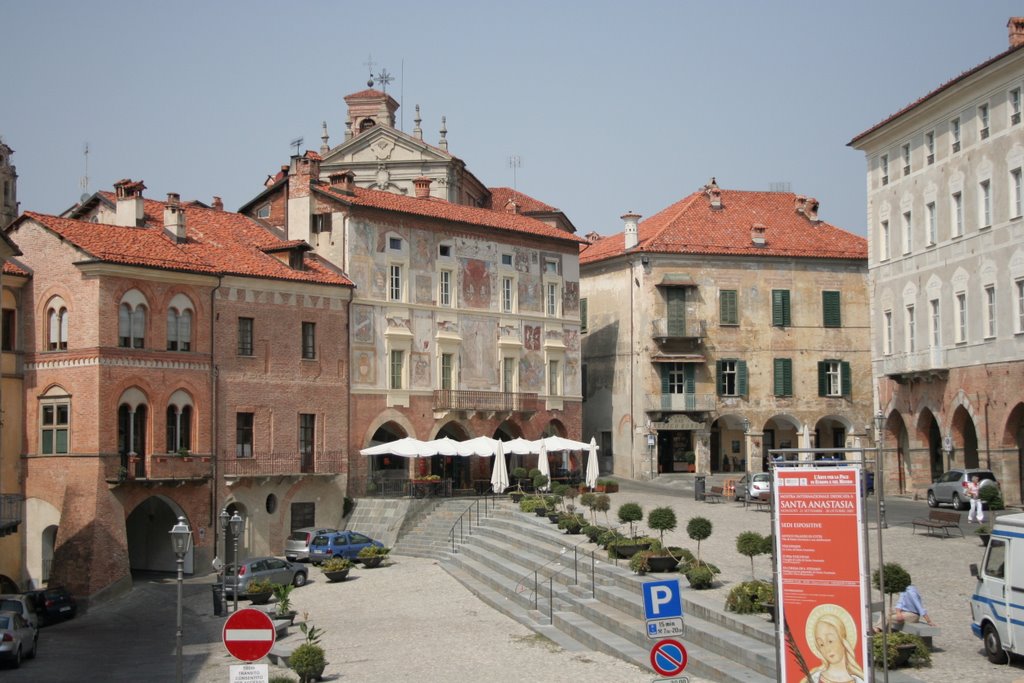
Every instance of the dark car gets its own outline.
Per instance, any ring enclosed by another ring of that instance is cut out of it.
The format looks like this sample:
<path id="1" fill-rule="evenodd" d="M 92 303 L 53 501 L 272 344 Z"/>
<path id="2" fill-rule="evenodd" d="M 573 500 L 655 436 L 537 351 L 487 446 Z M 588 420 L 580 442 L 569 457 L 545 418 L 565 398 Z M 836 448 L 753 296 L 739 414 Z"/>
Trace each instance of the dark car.
<path id="1" fill-rule="evenodd" d="M 255 579 L 267 580 L 271 583 L 284 585 L 289 584 L 299 587 L 305 584 L 307 579 L 307 568 L 300 564 L 273 557 L 255 557 L 249 558 L 242 562 L 236 576 L 230 569 L 225 584 L 225 590 L 227 594 L 234 595 L 236 583 L 239 590 L 239 596 L 247 595 L 247 589 L 250 582 Z"/>
<path id="2" fill-rule="evenodd" d="M 318 535 L 313 541 L 309 550 L 309 559 L 315 566 L 328 559 L 339 557 L 354 560 L 362 548 L 369 546 L 383 547 L 382 543 L 356 531 L 343 531 L 335 533 Z"/>
<path id="3" fill-rule="evenodd" d="M 969 497 L 967 493 L 967 485 L 976 474 L 980 479 L 979 486 L 983 488 L 991 486 L 998 486 L 995 476 L 989 469 L 956 468 L 945 473 L 930 486 L 927 493 L 927 499 L 929 507 L 936 507 L 941 504 L 951 504 L 955 510 L 967 509 L 969 505 Z"/>
<path id="4" fill-rule="evenodd" d="M 38 616 L 39 624 L 46 625 L 75 617 L 77 613 L 77 604 L 73 596 L 62 585 L 43 589 L 28 591 L 23 594 L 29 600 Z"/>

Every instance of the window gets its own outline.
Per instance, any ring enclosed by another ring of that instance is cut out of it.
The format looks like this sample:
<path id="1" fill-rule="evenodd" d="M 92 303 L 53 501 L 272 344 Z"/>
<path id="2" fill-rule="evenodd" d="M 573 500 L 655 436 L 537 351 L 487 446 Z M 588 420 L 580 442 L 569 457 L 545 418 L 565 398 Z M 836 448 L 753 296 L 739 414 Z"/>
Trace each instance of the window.
<path id="1" fill-rule="evenodd" d="M 561 395 L 561 386 L 559 371 L 559 360 L 549 360 L 548 365 L 548 395 L 555 396 Z"/>
<path id="2" fill-rule="evenodd" d="M 1021 88 L 1015 88 L 1010 90 L 1009 95 L 1010 125 L 1016 125 L 1020 123 L 1021 117 Z"/>
<path id="3" fill-rule="evenodd" d="M 514 308 L 514 280 L 510 277 L 504 277 L 502 280 L 502 312 L 512 312 Z"/>
<path id="4" fill-rule="evenodd" d="M 1017 168 L 1010 171 L 1011 199 L 1011 218 L 1017 218 L 1022 216 L 1022 168 Z"/>
<path id="5" fill-rule="evenodd" d="M 557 276 L 558 272 L 558 263 L 556 259 L 545 259 L 544 268 L 544 275 L 553 276 Z"/>
<path id="6" fill-rule="evenodd" d="M 880 159 L 881 179 L 881 183 L 883 186 L 888 184 L 889 177 L 889 168 L 888 155 L 882 155 Z"/>
<path id="7" fill-rule="evenodd" d="M 911 152 L 910 143 L 902 145 L 901 153 L 903 164 L 903 175 L 905 176 L 910 174 L 911 170 Z"/>
<path id="8" fill-rule="evenodd" d="M 301 338 L 302 348 L 301 355 L 302 359 L 306 359 L 310 360 L 316 358 L 316 324 L 312 322 L 302 322 L 301 327 Z"/>
<path id="9" fill-rule="evenodd" d="M 14 309 L 2 308 L 2 320 L 0 320 L 0 350 L 5 351 L 11 351 L 15 350 L 16 329 L 16 313 Z"/>
<path id="10" fill-rule="evenodd" d="M 925 134 L 926 161 L 928 165 L 934 164 L 935 140 L 935 135 L 934 131 L 930 131 Z"/>
<path id="11" fill-rule="evenodd" d="M 773 363 L 774 369 L 773 385 L 774 389 L 773 391 L 774 395 L 779 397 L 792 396 L 792 360 L 788 358 L 776 358 Z"/>
<path id="12" fill-rule="evenodd" d="M 587 318 L 588 314 L 588 301 L 586 298 L 582 298 L 579 305 L 580 311 L 580 329 L 581 333 L 586 333 L 588 330 L 588 322 Z"/>
<path id="13" fill-rule="evenodd" d="M 392 301 L 403 301 L 403 270 L 401 265 L 392 263 L 389 267 L 389 279 L 388 298 Z"/>
<path id="14" fill-rule="evenodd" d="M 695 385 L 694 370 L 692 365 L 684 363 L 667 363 L 661 365 L 662 379 L 662 394 L 693 394 L 695 390 Z"/>
<path id="15" fill-rule="evenodd" d="M 398 251 L 402 251 L 402 239 L 398 237 L 390 237 L 388 242 L 390 250 Z"/>
<path id="16" fill-rule="evenodd" d="M 558 316 L 558 283 L 551 282 L 546 284 L 546 308 L 548 316 Z"/>
<path id="17" fill-rule="evenodd" d="M 963 343 L 967 341 L 967 319 L 966 296 L 965 292 L 958 292 L 955 296 L 955 301 L 957 320 L 957 328 L 956 343 Z"/>
<path id="18" fill-rule="evenodd" d="M 915 350 L 915 308 L 913 304 L 906 306 L 905 310 L 906 314 L 906 333 L 905 349 L 907 353 L 913 353 Z"/>
<path id="19" fill-rule="evenodd" d="M 169 308 L 167 314 L 167 350 L 172 351 L 189 351 L 191 347 L 192 312 L 187 309 L 180 311 L 174 308 Z"/>
<path id="20" fill-rule="evenodd" d="M 979 217 L 980 227 L 984 228 L 991 226 L 991 189 L 989 179 L 979 183 Z"/>
<path id="21" fill-rule="evenodd" d="M 665 293 L 666 299 L 666 321 L 667 333 L 669 336 L 680 337 L 686 336 L 686 289 L 671 287 L 666 289 Z"/>
<path id="22" fill-rule="evenodd" d="M 838 291 L 822 291 L 822 297 L 823 319 L 823 326 L 827 328 L 836 328 L 841 327 L 841 293 Z"/>
<path id="23" fill-rule="evenodd" d="M 979 135 L 981 139 L 986 139 L 989 135 L 989 108 L 988 104 L 983 104 L 978 107 Z"/>
<path id="24" fill-rule="evenodd" d="M 952 196 L 953 228 L 953 237 L 959 237 L 963 235 L 963 215 L 962 192 L 954 192 Z"/>
<path id="25" fill-rule="evenodd" d="M 190 437 L 192 431 L 191 427 L 192 419 L 192 408 L 189 404 L 182 407 L 169 405 L 166 412 L 166 448 L 168 453 L 174 453 L 183 450 L 187 451 L 191 449 Z"/>
<path id="26" fill-rule="evenodd" d="M 443 307 L 451 307 L 452 303 L 451 288 L 451 281 L 452 271 L 448 270 L 441 270 L 439 274 L 439 305 Z"/>
<path id="27" fill-rule="evenodd" d="M 849 397 L 851 393 L 851 385 L 850 364 L 844 361 L 834 360 L 826 360 L 818 363 L 819 396 L 830 397 Z"/>
<path id="28" fill-rule="evenodd" d="M 952 153 L 956 153 L 960 151 L 961 145 L 961 139 L 960 118 L 954 118 L 951 122 L 950 126 L 951 138 L 951 147 Z"/>
<path id="29" fill-rule="evenodd" d="M 739 325 L 738 304 L 738 290 L 721 290 L 719 294 L 720 312 L 720 325 Z"/>
<path id="30" fill-rule="evenodd" d="M 314 414 L 299 414 L 298 443 L 299 454 L 304 462 L 311 463 L 315 445 L 315 426 L 316 420 Z"/>
<path id="31" fill-rule="evenodd" d="M 145 308 L 140 304 L 134 305 L 127 303 L 122 303 L 119 308 L 119 348 L 143 348 L 145 333 Z"/>
<path id="32" fill-rule="evenodd" d="M 240 412 L 236 414 L 236 457 L 241 458 L 246 458 L 253 457 L 253 441 L 254 413 Z"/>
<path id="33" fill-rule="evenodd" d="M 238 317 L 238 355 L 243 356 L 252 356 L 254 352 L 254 318 Z"/>
<path id="34" fill-rule="evenodd" d="M 996 293 L 994 285 L 987 285 L 985 289 L 986 317 L 985 330 L 985 338 L 993 338 L 997 336 L 996 309 Z"/>
<path id="35" fill-rule="evenodd" d="M 892 355 L 893 340 L 892 317 L 892 312 L 887 310 L 883 313 L 884 318 L 883 325 L 883 355 Z"/>
<path id="36" fill-rule="evenodd" d="M 1017 333 L 1024 333 L 1024 279 L 1017 279 L 1015 283 L 1017 302 Z"/>
<path id="37" fill-rule="evenodd" d="M 501 266 L 513 267 L 513 258 L 512 254 L 505 253 L 501 255 Z"/>
<path id="38" fill-rule="evenodd" d="M 747 368 L 745 360 L 716 360 L 716 370 L 718 394 L 722 396 L 747 396 Z"/>
<path id="39" fill-rule="evenodd" d="M 939 348 L 941 340 L 940 329 L 940 311 L 938 299 L 933 299 L 929 301 L 930 309 L 930 338 L 932 348 Z"/>
<path id="40" fill-rule="evenodd" d="M 390 353 L 389 372 L 389 388 L 393 390 L 398 390 L 403 389 L 404 357 L 404 350 L 393 349 Z"/>
<path id="41" fill-rule="evenodd" d="M 772 290 L 772 326 L 785 327 L 790 326 L 791 322 L 790 299 L 790 290 Z"/>
<path id="42" fill-rule="evenodd" d="M 266 219 L 270 217 L 271 211 L 271 205 L 269 203 L 259 206 L 256 212 L 256 217 L 260 219 Z"/>
<path id="43" fill-rule="evenodd" d="M 511 357 L 502 358 L 502 390 L 507 393 L 511 393 L 515 391 L 516 370 L 517 360 Z"/>
<path id="44" fill-rule="evenodd" d="M 903 254 L 909 254 L 912 249 L 912 215 L 909 211 L 903 213 L 902 217 L 903 223 Z"/>
<path id="45" fill-rule="evenodd" d="M 449 353 L 442 353 L 440 359 L 440 388 L 443 390 L 451 390 L 453 387 L 452 376 L 453 378 L 453 354 Z"/>
<path id="46" fill-rule="evenodd" d="M 929 202 L 926 206 L 927 234 L 927 245 L 935 245 L 937 242 L 936 206 L 934 202 Z"/>
<path id="47" fill-rule="evenodd" d="M 332 229 L 332 213 L 311 214 L 311 223 L 310 228 L 312 234 L 317 234 L 325 232 L 330 232 Z"/>
<path id="48" fill-rule="evenodd" d="M 55 299 L 49 308 L 47 315 L 48 333 L 47 337 L 48 341 L 47 350 L 67 350 L 68 346 L 68 331 L 69 317 L 68 312 L 63 303 L 60 299 Z"/>
<path id="49" fill-rule="evenodd" d="M 439 256 L 446 258 L 451 256 L 451 245 L 439 245 Z"/>
<path id="50" fill-rule="evenodd" d="M 890 258 L 889 246 L 890 242 L 889 221 L 884 219 L 880 224 L 880 234 L 879 257 L 882 262 Z"/>
<path id="51" fill-rule="evenodd" d="M 316 526 L 315 517 L 315 502 L 293 502 L 290 507 L 290 530 L 293 531 Z M 306 535 L 304 532 L 301 538 L 306 539 Z"/>
<path id="52" fill-rule="evenodd" d="M 69 426 L 70 404 L 67 399 L 56 400 L 48 399 L 41 403 L 40 417 L 41 429 L 40 452 L 45 455 L 52 455 L 67 454 L 69 450 Z"/>

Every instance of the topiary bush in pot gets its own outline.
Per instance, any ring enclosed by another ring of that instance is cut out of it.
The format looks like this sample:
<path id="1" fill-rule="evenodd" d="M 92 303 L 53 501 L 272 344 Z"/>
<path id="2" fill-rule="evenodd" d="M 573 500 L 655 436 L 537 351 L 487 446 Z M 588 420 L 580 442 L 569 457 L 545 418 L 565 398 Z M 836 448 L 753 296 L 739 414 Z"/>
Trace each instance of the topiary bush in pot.
<path id="1" fill-rule="evenodd" d="M 684 572 L 692 588 L 699 590 L 707 589 L 712 587 L 714 579 L 714 574 L 709 566 L 705 565 L 695 565 Z"/>
<path id="2" fill-rule="evenodd" d="M 617 514 L 619 522 L 624 524 L 628 522 L 630 530 L 629 537 L 635 537 L 635 524 L 643 519 L 643 514 L 642 507 L 637 503 L 633 502 L 629 502 L 621 505 L 618 509 Z"/>
<path id="3" fill-rule="evenodd" d="M 893 595 L 903 592 L 912 582 L 910 574 L 899 564 L 894 562 L 890 562 L 883 565 L 884 590 L 889 599 L 889 612 L 892 612 Z M 874 588 L 879 589 L 879 570 L 875 569 L 872 575 L 872 584 Z"/>
<path id="4" fill-rule="evenodd" d="M 665 506 L 652 509 L 648 514 L 647 523 L 649 528 L 659 533 L 659 539 L 662 544 L 664 541 L 664 532 L 676 530 L 677 524 L 677 518 L 675 513 L 671 507 Z"/>
<path id="5" fill-rule="evenodd" d="M 764 535 L 750 530 L 739 534 L 736 539 L 736 548 L 739 553 L 750 558 L 751 568 L 752 580 L 756 580 L 754 573 L 754 557 L 765 552 L 766 546 L 770 550 L 770 545 L 766 544 Z"/>
<path id="6" fill-rule="evenodd" d="M 749 614 L 769 611 L 766 605 L 774 604 L 774 594 L 772 584 L 764 581 L 753 580 L 741 583 L 733 587 L 727 596 L 725 606 L 726 610 L 742 614 Z"/>
<path id="7" fill-rule="evenodd" d="M 706 539 L 711 535 L 713 528 L 711 521 L 703 517 L 692 517 L 687 524 L 687 534 L 693 540 L 697 541 L 697 557 L 696 555 L 697 564 L 701 564 L 700 546 L 700 542 Z"/>

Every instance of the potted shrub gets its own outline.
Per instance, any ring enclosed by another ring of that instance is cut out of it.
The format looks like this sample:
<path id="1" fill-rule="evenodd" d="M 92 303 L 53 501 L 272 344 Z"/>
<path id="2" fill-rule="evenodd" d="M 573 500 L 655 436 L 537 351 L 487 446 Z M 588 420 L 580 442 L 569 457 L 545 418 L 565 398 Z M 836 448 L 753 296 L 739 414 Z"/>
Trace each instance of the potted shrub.
<path id="1" fill-rule="evenodd" d="M 711 521 L 702 517 L 694 517 L 689 520 L 687 527 L 687 534 L 693 540 L 697 541 L 697 550 L 696 563 L 701 565 L 700 548 L 700 542 L 706 539 L 711 535 L 713 528 Z"/>
<path id="2" fill-rule="evenodd" d="M 598 480 L 595 490 L 598 492 L 611 493 L 616 492 L 620 489 L 618 483 L 612 480 L 604 479 L 606 480 Z"/>
<path id="3" fill-rule="evenodd" d="M 634 527 L 635 523 L 643 520 L 643 513 L 642 508 L 638 503 L 632 502 L 628 502 L 621 505 L 617 510 L 618 521 L 623 524 L 629 523 L 629 533 L 630 537 L 635 537 Z"/>
<path id="4" fill-rule="evenodd" d="M 546 505 L 542 498 L 534 495 L 526 494 L 519 503 L 519 510 L 525 513 L 535 512 L 538 507 L 546 507 Z"/>
<path id="5" fill-rule="evenodd" d="M 610 523 L 608 519 L 608 512 L 610 509 L 611 498 L 606 494 L 596 494 L 593 505 L 593 509 L 595 513 L 595 518 L 597 512 L 603 512 L 605 516 L 606 526 L 610 526 Z"/>
<path id="6" fill-rule="evenodd" d="M 754 531 L 746 531 L 738 535 L 736 539 L 736 548 L 739 554 L 750 557 L 752 580 L 756 581 L 756 577 L 754 574 L 754 557 L 761 554 L 770 553 L 770 537 L 766 537 Z"/>
<path id="7" fill-rule="evenodd" d="M 886 646 L 885 657 L 889 669 L 909 665 L 917 667 L 930 665 L 930 651 L 921 637 L 913 634 L 897 631 L 892 631 L 886 634 L 884 639 Z M 871 639 L 873 658 L 876 668 L 881 668 L 883 652 L 883 633 L 873 633 Z"/>
<path id="8" fill-rule="evenodd" d="M 535 492 L 545 491 L 548 485 L 549 481 L 549 477 L 538 472 L 532 479 L 533 485 Z"/>
<path id="9" fill-rule="evenodd" d="M 306 620 L 300 626 L 306 640 L 297 647 L 288 658 L 288 666 L 298 674 L 301 683 L 307 683 L 320 680 L 326 666 L 325 651 L 319 644 L 320 639 L 323 634 L 323 630 L 311 625 Z"/>
<path id="10" fill-rule="evenodd" d="M 272 616 L 278 619 L 286 619 L 293 624 L 297 612 L 291 609 L 290 594 L 295 586 L 290 583 L 285 584 L 272 584 L 273 593 L 277 600 Z"/>
<path id="11" fill-rule="evenodd" d="M 883 575 L 885 592 L 889 599 L 888 613 L 892 612 L 893 595 L 903 592 L 912 583 L 910 574 L 898 563 L 892 562 L 883 564 Z M 879 589 L 879 569 L 873 571 L 872 580 L 872 584 L 874 588 Z"/>
<path id="12" fill-rule="evenodd" d="M 728 594 L 725 605 L 726 610 L 741 614 L 750 614 L 768 612 L 774 607 L 774 597 L 772 584 L 766 581 L 754 580 L 741 583 L 733 587 Z"/>
<path id="13" fill-rule="evenodd" d="M 344 580 L 348 575 L 353 565 L 352 561 L 345 558 L 337 557 L 332 557 L 321 564 L 321 570 L 329 582 L 339 582 Z"/>
<path id="14" fill-rule="evenodd" d="M 701 564 L 695 564 L 685 571 L 685 575 L 691 587 L 696 590 L 700 590 L 712 588 L 714 580 L 714 573 L 709 566 Z"/>
<path id="15" fill-rule="evenodd" d="M 683 454 L 682 459 L 686 466 L 686 472 L 695 472 L 695 453 L 692 451 L 688 451 Z"/>
<path id="16" fill-rule="evenodd" d="M 583 526 L 583 520 L 573 512 L 568 512 L 561 515 L 558 521 L 558 525 L 559 529 L 564 529 L 567 534 L 579 534 Z"/>
<path id="17" fill-rule="evenodd" d="M 251 603 L 257 605 L 263 605 L 268 603 L 273 594 L 273 585 L 270 581 L 261 579 L 254 579 L 248 583 L 246 590 L 246 594 Z"/>
<path id="18" fill-rule="evenodd" d="M 374 568 L 380 566 L 389 554 L 391 549 L 387 547 L 375 546 L 370 545 L 365 547 L 360 550 L 357 556 L 358 560 L 362 562 L 363 566 L 367 568 Z"/>

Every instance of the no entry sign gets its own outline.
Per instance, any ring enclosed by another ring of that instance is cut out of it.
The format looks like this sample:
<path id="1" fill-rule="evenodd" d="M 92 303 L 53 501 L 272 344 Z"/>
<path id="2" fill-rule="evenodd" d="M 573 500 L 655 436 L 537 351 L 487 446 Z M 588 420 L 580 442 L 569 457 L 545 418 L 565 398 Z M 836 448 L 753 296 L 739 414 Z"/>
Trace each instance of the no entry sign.
<path id="1" fill-rule="evenodd" d="M 258 660 L 266 656 L 274 645 L 276 638 L 276 633 L 271 619 L 266 613 L 252 608 L 246 608 L 233 613 L 226 621 L 223 628 L 222 637 L 225 646 L 229 653 L 237 659 L 250 662 Z"/>
<path id="2" fill-rule="evenodd" d="M 672 639 L 665 639 L 655 643 L 651 650 L 650 657 L 651 664 L 655 671 L 663 676 L 673 676 L 682 672 L 687 664 L 687 655 L 685 647 L 679 641 Z"/>

